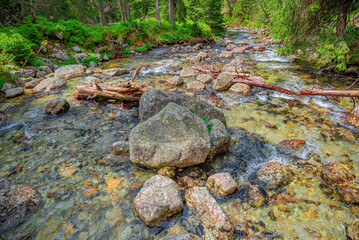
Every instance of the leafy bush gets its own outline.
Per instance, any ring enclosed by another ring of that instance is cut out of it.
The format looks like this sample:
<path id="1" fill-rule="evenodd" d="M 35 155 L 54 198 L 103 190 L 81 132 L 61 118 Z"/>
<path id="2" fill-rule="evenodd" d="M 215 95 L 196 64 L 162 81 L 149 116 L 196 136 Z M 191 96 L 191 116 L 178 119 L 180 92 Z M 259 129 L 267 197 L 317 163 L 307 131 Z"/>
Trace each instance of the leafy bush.
<path id="1" fill-rule="evenodd" d="M 26 58 L 31 60 L 34 58 L 35 54 L 33 53 L 32 46 L 31 42 L 20 34 L 16 32 L 12 31 L 8 32 L 10 33 L 3 33 L 5 32 L 0 33 L 0 51 L 3 55 L 3 57 L 1 58 L 7 59 L 5 63 L 19 64 L 23 64 Z"/>

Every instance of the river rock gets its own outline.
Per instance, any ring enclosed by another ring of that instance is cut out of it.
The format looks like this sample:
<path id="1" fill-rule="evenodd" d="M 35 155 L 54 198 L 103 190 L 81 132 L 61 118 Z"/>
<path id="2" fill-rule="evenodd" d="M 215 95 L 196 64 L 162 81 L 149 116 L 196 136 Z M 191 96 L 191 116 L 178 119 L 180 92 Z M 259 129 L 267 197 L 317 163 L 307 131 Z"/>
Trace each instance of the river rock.
<path id="1" fill-rule="evenodd" d="M 251 49 L 253 47 L 249 45 L 243 45 L 245 46 L 235 48 L 230 52 L 235 53 L 243 53 L 247 50 Z"/>
<path id="2" fill-rule="evenodd" d="M 76 46 L 75 46 L 72 48 L 74 52 L 81 52 L 82 51 L 80 47 Z"/>
<path id="3" fill-rule="evenodd" d="M 167 82 L 169 84 L 175 86 L 179 86 L 183 85 L 184 82 L 183 79 L 182 80 L 179 76 L 175 76 L 173 77 L 168 79 Z"/>
<path id="4" fill-rule="evenodd" d="M 5 92 L 5 97 L 8 98 L 12 98 L 23 94 L 24 92 L 23 88 L 22 87 L 18 87 L 16 88 L 12 88 L 6 91 Z"/>
<path id="5" fill-rule="evenodd" d="M 235 77 L 235 75 L 234 74 L 226 73 L 221 73 L 213 83 L 213 90 L 221 92 L 221 91 L 225 91 L 231 87 L 234 84 L 233 81 Z"/>
<path id="6" fill-rule="evenodd" d="M 243 201 L 247 203 L 253 207 L 260 207 L 267 203 L 268 196 L 266 191 L 262 188 L 260 186 L 254 185 L 245 185 L 240 187 L 240 192 L 243 192 Z"/>
<path id="7" fill-rule="evenodd" d="M 219 195 L 226 196 L 231 194 L 234 193 L 237 188 L 237 184 L 233 178 L 232 177 L 230 173 L 226 172 L 227 173 L 218 173 L 211 176 L 207 179 L 207 181 L 206 185 L 210 191 L 211 190 L 215 195 Z"/>
<path id="8" fill-rule="evenodd" d="M 153 225 L 160 222 L 181 211 L 183 207 L 182 197 L 177 184 L 171 179 L 161 175 L 155 175 L 146 181 L 140 191 L 136 196 L 133 202 L 134 208 L 138 214 L 141 219 L 148 225 Z"/>
<path id="9" fill-rule="evenodd" d="M 359 203 L 359 183 L 355 181 L 351 181 L 346 183 L 337 185 L 336 188 L 337 191 L 344 202 L 351 204 L 355 204 Z"/>
<path id="10" fill-rule="evenodd" d="M 97 67 L 97 63 L 93 61 L 91 61 L 88 66 L 88 68 L 96 68 Z"/>
<path id="11" fill-rule="evenodd" d="M 54 63 L 49 60 L 50 59 L 42 58 L 41 61 L 45 63 L 47 67 L 48 66 L 52 71 L 56 70 L 54 68 Z"/>
<path id="12" fill-rule="evenodd" d="M 88 76 L 85 78 L 83 83 L 87 85 L 94 83 L 99 83 L 102 81 L 98 78 L 93 76 Z"/>
<path id="13" fill-rule="evenodd" d="M 76 53 L 76 58 L 80 59 L 81 60 L 87 57 L 88 55 L 85 53 L 78 53 L 77 55 Z"/>
<path id="14" fill-rule="evenodd" d="M 70 105 L 67 100 L 60 98 L 56 98 L 52 100 L 47 104 L 45 111 L 49 114 L 56 115 L 67 113 L 66 112 L 70 109 Z"/>
<path id="15" fill-rule="evenodd" d="M 50 67 L 46 66 L 41 66 L 38 68 L 42 71 L 46 72 L 46 74 L 50 74 L 54 72 L 53 71 Z"/>
<path id="16" fill-rule="evenodd" d="M 82 65 L 78 64 L 76 65 L 68 65 L 61 67 L 55 71 L 55 78 L 59 78 L 65 80 L 72 78 L 78 77 L 84 74 L 84 68 Z"/>
<path id="17" fill-rule="evenodd" d="M 184 67 L 180 74 L 180 77 L 183 78 L 194 78 L 198 76 L 199 75 L 199 71 L 196 70 L 191 67 Z"/>
<path id="18" fill-rule="evenodd" d="M 214 80 L 212 76 L 209 74 L 201 74 L 197 76 L 197 81 L 204 83 L 210 83 Z"/>
<path id="19" fill-rule="evenodd" d="M 129 141 L 120 141 L 113 143 L 111 147 L 111 152 L 116 155 L 125 155 L 129 154 L 130 150 L 130 146 Z"/>
<path id="20" fill-rule="evenodd" d="M 104 71 L 105 73 L 106 74 L 110 76 L 111 77 L 118 76 L 126 74 L 130 73 L 129 72 L 129 70 L 122 68 L 111 68 L 113 69 L 108 69 Z"/>
<path id="21" fill-rule="evenodd" d="M 201 240 L 201 238 L 196 235 L 190 234 L 184 234 L 186 235 L 173 236 L 169 236 L 159 239 L 162 240 Z"/>
<path id="22" fill-rule="evenodd" d="M 235 47 L 236 49 L 236 45 L 234 44 L 230 44 L 226 46 L 226 51 L 232 51 Z"/>
<path id="23" fill-rule="evenodd" d="M 355 176 L 353 175 L 346 169 L 338 163 L 337 162 L 333 162 L 324 166 L 322 173 L 322 178 L 325 182 L 331 186 L 337 186 L 337 185 L 353 181 L 355 181 Z"/>
<path id="24" fill-rule="evenodd" d="M 270 162 L 259 168 L 259 169 L 256 174 L 257 174 L 257 179 L 259 184 L 264 183 L 266 187 L 270 190 L 274 190 L 290 183 L 292 179 L 293 175 L 288 166 L 281 164 L 277 162 Z"/>
<path id="25" fill-rule="evenodd" d="M 234 231 L 234 229 L 229 219 L 225 214 L 223 210 L 210 193 L 206 187 L 194 187 L 187 190 L 185 194 L 186 203 L 190 209 L 195 215 L 202 223 L 204 228 L 203 233 L 203 239 L 215 239 L 228 240 L 232 238 Z"/>
<path id="26" fill-rule="evenodd" d="M 209 57 L 208 53 L 202 51 L 198 53 L 197 56 L 201 58 L 205 58 Z"/>
<path id="27" fill-rule="evenodd" d="M 14 185 L 10 184 L 8 180 L 0 177 L 0 235 L 4 234 L 10 231 L 26 220 L 27 217 L 37 210 L 39 205 L 41 201 L 41 197 L 38 193 L 33 187 L 25 185 Z"/>
<path id="28" fill-rule="evenodd" d="M 348 123 L 353 126 L 358 127 L 359 127 L 359 106 L 358 106 L 354 108 L 350 114 L 348 118 Z"/>
<path id="29" fill-rule="evenodd" d="M 62 86 L 66 85 L 66 81 L 64 80 L 62 80 L 56 77 L 50 77 L 41 81 L 34 89 L 36 92 L 39 91 L 44 90 L 49 86 L 54 85 L 58 87 L 62 87 Z"/>
<path id="30" fill-rule="evenodd" d="M 186 84 L 186 89 L 188 90 L 197 91 L 201 91 L 205 89 L 207 87 L 204 84 L 198 81 L 193 81 L 191 82 Z"/>
<path id="31" fill-rule="evenodd" d="M 1 91 L 5 92 L 6 91 L 15 87 L 11 84 L 6 82 L 7 83 L 4 83 L 1 89 Z"/>
<path id="32" fill-rule="evenodd" d="M 228 51 L 223 51 L 219 56 L 219 58 L 233 58 L 233 53 Z"/>
<path id="33" fill-rule="evenodd" d="M 216 155 L 227 151 L 231 140 L 231 137 L 225 126 L 222 121 L 221 121 L 217 119 L 213 119 L 209 122 L 211 127 L 210 135 L 211 147 L 210 156 L 214 156 Z"/>
<path id="34" fill-rule="evenodd" d="M 140 101 L 139 112 L 139 118 L 141 122 L 146 120 L 161 111 L 168 103 L 173 102 L 187 109 L 191 109 L 192 112 L 201 118 L 204 117 L 208 118 L 209 120 L 214 119 L 218 119 L 226 125 L 225 117 L 222 111 L 218 108 L 210 104 L 187 95 L 181 93 L 165 92 L 152 88 L 153 89 L 146 90 L 141 97 Z"/>
<path id="35" fill-rule="evenodd" d="M 21 86 L 21 87 L 25 86 L 25 83 L 32 80 L 34 78 L 27 78 L 29 79 L 22 78 L 18 78 L 20 79 L 16 79 L 15 82 L 16 86 Z"/>
<path id="36" fill-rule="evenodd" d="M 108 56 L 106 55 L 104 55 L 103 60 L 104 61 L 109 61 L 110 60 Z"/>
<path id="37" fill-rule="evenodd" d="M 41 78 L 46 76 L 48 74 L 44 71 L 39 71 L 37 72 L 36 73 L 36 78 Z"/>
<path id="38" fill-rule="evenodd" d="M 355 219 L 353 223 L 348 226 L 347 231 L 347 236 L 350 238 L 348 239 L 355 240 L 359 240 L 359 219 Z"/>
<path id="39" fill-rule="evenodd" d="M 204 162 L 210 151 L 210 140 L 207 127 L 202 119 L 188 110 L 174 103 L 169 103 L 162 111 L 138 125 L 131 131 L 129 136 L 130 146 L 130 160 L 136 165 L 151 168 L 160 168 L 166 166 L 186 167 L 199 164 Z"/>
<path id="40" fill-rule="evenodd" d="M 226 72 L 239 72 L 241 71 L 243 67 L 244 61 L 243 59 L 234 59 L 228 64 L 227 64 L 223 67 L 223 71 Z"/>
<path id="41" fill-rule="evenodd" d="M 279 143 L 279 145 L 283 147 L 285 149 L 294 151 L 298 151 L 302 149 L 305 145 L 307 143 L 303 140 L 299 139 L 291 139 L 289 140 L 284 140 Z"/>
<path id="42" fill-rule="evenodd" d="M 246 95 L 250 95 L 252 93 L 251 91 L 251 87 L 249 85 L 240 83 L 236 83 L 231 87 L 230 87 L 229 91 L 235 93 Z"/>
<path id="43" fill-rule="evenodd" d="M 34 81 L 32 81 L 25 83 L 25 87 L 24 85 L 25 89 L 31 89 L 35 87 L 36 87 L 37 83 L 37 82 L 33 80 Z"/>

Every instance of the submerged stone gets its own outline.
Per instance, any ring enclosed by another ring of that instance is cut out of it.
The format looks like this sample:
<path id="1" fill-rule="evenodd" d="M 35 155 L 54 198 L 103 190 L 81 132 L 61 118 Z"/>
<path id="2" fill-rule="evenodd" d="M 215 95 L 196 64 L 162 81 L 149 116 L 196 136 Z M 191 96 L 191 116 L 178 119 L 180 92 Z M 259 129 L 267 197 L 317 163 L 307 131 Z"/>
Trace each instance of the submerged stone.
<path id="1" fill-rule="evenodd" d="M 210 152 L 210 141 L 208 129 L 203 120 L 186 109 L 181 107 L 174 103 L 169 103 L 161 112 L 150 118 L 145 122 L 140 123 L 131 131 L 129 136 L 130 146 L 130 157 L 132 162 L 136 165 L 151 168 L 159 168 L 167 166 L 185 167 L 203 163 Z"/>
<path id="2" fill-rule="evenodd" d="M 223 210 L 210 193 L 206 187 L 194 187 L 186 190 L 185 196 L 186 202 L 190 209 L 201 222 L 202 222 L 204 229 L 203 235 L 204 239 L 215 239 L 228 240 L 232 238 L 234 231 L 234 229 L 229 219 L 225 214 Z"/>
<path id="3" fill-rule="evenodd" d="M 155 175 L 149 179 L 145 182 L 142 188 L 135 198 L 133 202 L 134 207 L 139 216 L 146 224 L 151 226 L 165 220 L 175 214 L 181 211 L 183 207 L 183 204 L 180 191 L 178 189 L 178 185 L 171 179 L 167 177 L 160 175 Z"/>
<path id="4" fill-rule="evenodd" d="M 293 174 L 290 170 L 288 166 L 283 165 L 277 162 L 270 162 L 263 166 L 259 168 L 259 169 L 256 174 L 257 174 L 257 178 L 258 184 L 264 183 L 263 184 L 270 190 L 274 190 L 278 188 L 282 187 L 288 184 L 292 181 Z"/>
<path id="5" fill-rule="evenodd" d="M 245 185 L 240 187 L 240 191 L 244 192 L 243 193 L 243 201 L 247 203 L 253 207 L 260 207 L 264 205 L 267 201 L 268 196 L 265 190 L 259 186 L 255 185 Z"/>
<path id="6" fill-rule="evenodd" d="M 51 100 L 47 105 L 45 110 L 47 114 L 57 115 L 66 113 L 70 108 L 70 105 L 66 99 L 58 98 L 54 98 L 56 99 Z"/>
<path id="7" fill-rule="evenodd" d="M 358 127 L 359 127 L 359 107 L 355 107 L 350 114 L 348 119 L 348 123 L 353 126 Z"/>
<path id="8" fill-rule="evenodd" d="M 295 151 L 299 151 L 304 147 L 306 143 L 305 140 L 297 139 L 291 139 L 289 140 L 284 140 L 279 143 L 279 145 L 286 149 Z"/>

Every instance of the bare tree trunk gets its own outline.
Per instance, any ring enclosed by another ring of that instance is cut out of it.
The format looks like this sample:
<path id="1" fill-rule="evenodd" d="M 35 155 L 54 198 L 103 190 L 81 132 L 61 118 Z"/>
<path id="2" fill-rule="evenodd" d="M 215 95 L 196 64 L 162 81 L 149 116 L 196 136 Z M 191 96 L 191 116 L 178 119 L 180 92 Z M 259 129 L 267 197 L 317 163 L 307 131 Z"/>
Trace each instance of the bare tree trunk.
<path id="1" fill-rule="evenodd" d="M 232 17 L 233 11 L 233 7 L 230 1 L 231 0 L 227 0 L 228 7 L 229 9 L 228 16 L 231 17 Z"/>
<path id="2" fill-rule="evenodd" d="M 126 20 L 126 13 L 125 2 L 124 0 L 120 0 L 121 17 L 122 21 L 125 22 Z"/>
<path id="3" fill-rule="evenodd" d="M 339 1 L 338 5 L 339 9 L 337 17 L 336 35 L 341 37 L 342 36 L 345 34 L 347 26 L 347 16 L 349 5 L 348 1 L 346 0 L 339 0 Z"/>
<path id="4" fill-rule="evenodd" d="M 126 9 L 125 7 L 126 11 L 126 20 L 129 21 L 130 15 L 130 3 L 127 1 L 125 1 L 125 5 Z"/>
<path id="5" fill-rule="evenodd" d="M 169 22 L 170 24 L 174 24 L 175 23 L 174 14 L 174 0 L 169 0 L 168 5 L 169 3 L 168 7 L 169 5 Z"/>
<path id="6" fill-rule="evenodd" d="M 156 16 L 158 25 L 161 27 L 161 21 L 159 9 L 159 0 L 156 0 Z"/>
<path id="7" fill-rule="evenodd" d="M 106 18 L 104 10 L 104 5 L 102 0 L 98 0 L 98 5 L 100 20 L 102 26 L 108 25 L 107 24 Z"/>

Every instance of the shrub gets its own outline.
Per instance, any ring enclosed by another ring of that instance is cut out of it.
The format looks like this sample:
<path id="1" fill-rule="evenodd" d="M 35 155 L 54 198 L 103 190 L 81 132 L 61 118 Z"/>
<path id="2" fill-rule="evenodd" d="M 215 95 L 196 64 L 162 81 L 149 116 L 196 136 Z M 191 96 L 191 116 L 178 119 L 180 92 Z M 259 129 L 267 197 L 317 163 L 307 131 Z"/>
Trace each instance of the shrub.
<path id="1" fill-rule="evenodd" d="M 35 56 L 35 55 L 32 49 L 32 45 L 30 41 L 22 36 L 22 35 L 16 32 L 10 31 L 12 32 L 6 33 L 0 33 L 0 51 L 2 52 L 3 56 L 2 58 L 7 59 L 5 63 L 16 64 L 20 64 L 20 65 L 24 63 L 26 59 L 32 60 Z"/>

